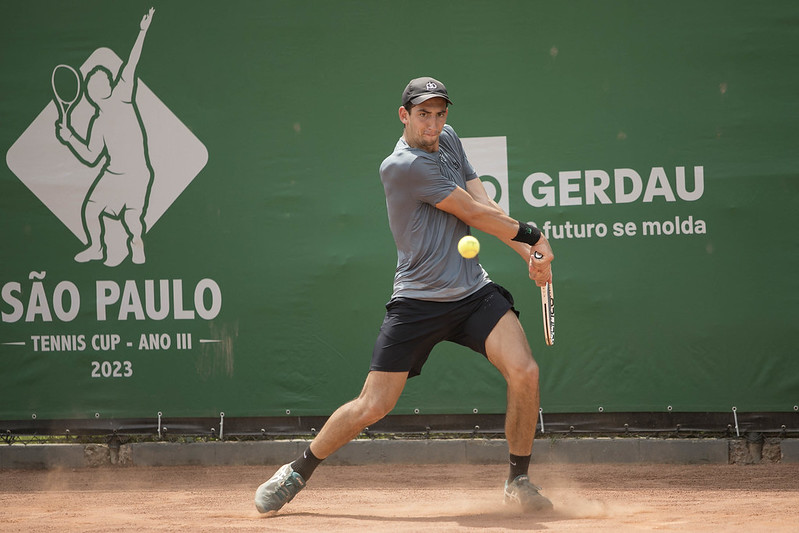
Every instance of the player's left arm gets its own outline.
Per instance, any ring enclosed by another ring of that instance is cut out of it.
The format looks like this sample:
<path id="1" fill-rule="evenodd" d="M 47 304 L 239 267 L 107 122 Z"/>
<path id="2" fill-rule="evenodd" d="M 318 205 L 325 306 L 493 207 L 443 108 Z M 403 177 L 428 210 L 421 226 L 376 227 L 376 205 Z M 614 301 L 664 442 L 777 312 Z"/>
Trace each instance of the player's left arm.
<path id="1" fill-rule="evenodd" d="M 135 84 L 135 73 L 141 54 L 146 33 L 151 23 L 155 9 L 151 7 L 147 14 L 144 15 L 140 23 L 140 31 L 132 48 L 128 59 L 124 65 L 121 71 L 114 90 L 123 92 L 117 96 L 123 101 L 128 102 L 132 101 Z"/>
<path id="2" fill-rule="evenodd" d="M 491 198 L 488 195 L 480 179 L 476 178 L 466 182 L 466 190 L 476 202 L 483 204 L 492 208 L 500 213 L 505 214 L 501 207 Z M 529 261 L 531 250 L 530 244 L 514 241 L 510 239 L 499 239 L 514 250 L 527 262 Z"/>
<path id="3" fill-rule="evenodd" d="M 506 214 L 497 204 L 489 199 L 483 187 L 482 193 L 485 198 L 481 201 L 476 200 L 471 193 L 458 186 L 449 195 L 435 205 L 439 209 L 456 216 L 466 224 L 484 232 L 492 235 L 507 243 L 516 243 L 520 232 L 520 223 Z M 551 280 L 551 269 L 550 264 L 554 257 L 552 250 L 545 236 L 542 233 L 536 243 L 525 248 L 517 248 L 511 245 L 520 254 L 527 252 L 522 257 L 527 261 L 529 275 L 540 287 Z M 538 250 L 542 258 L 535 261 L 531 260 L 532 254 Z M 477 185 L 471 185 L 478 197 L 481 194 Z M 470 180 L 467 185 L 472 182 L 477 180 Z"/>

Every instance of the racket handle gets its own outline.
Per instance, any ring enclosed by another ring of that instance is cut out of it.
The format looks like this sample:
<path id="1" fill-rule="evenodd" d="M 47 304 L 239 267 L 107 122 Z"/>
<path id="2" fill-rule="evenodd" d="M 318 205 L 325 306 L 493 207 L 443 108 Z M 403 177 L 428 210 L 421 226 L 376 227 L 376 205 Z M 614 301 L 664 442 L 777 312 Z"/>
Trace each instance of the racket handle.
<path id="1" fill-rule="evenodd" d="M 60 122 L 63 127 L 67 126 L 66 125 L 66 111 L 64 103 L 58 98 L 56 98 L 56 102 L 60 111 L 60 118 L 61 116 Z"/>

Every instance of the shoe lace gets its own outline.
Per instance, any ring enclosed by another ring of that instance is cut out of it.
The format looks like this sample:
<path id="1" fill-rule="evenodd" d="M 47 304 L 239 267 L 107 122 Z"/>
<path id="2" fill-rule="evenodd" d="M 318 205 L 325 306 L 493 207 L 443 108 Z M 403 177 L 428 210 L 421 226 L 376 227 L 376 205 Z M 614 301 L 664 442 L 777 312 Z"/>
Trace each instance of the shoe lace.
<path id="1" fill-rule="evenodd" d="M 296 482 L 292 475 L 287 478 L 279 483 L 276 492 L 281 499 L 284 500 L 290 498 L 298 492 L 302 487 L 301 485 Z"/>
<path id="2" fill-rule="evenodd" d="M 530 482 L 528 476 L 522 475 L 517 477 L 514 483 L 519 491 L 523 492 L 539 494 L 537 493 L 542 490 L 542 488 Z"/>

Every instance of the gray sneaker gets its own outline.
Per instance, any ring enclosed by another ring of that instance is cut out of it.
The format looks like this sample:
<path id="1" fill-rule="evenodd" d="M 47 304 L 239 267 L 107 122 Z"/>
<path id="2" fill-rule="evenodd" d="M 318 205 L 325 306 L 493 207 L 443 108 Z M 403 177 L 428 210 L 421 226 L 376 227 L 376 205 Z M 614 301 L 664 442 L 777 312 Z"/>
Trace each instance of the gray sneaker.
<path id="1" fill-rule="evenodd" d="M 527 475 L 519 475 L 511 482 L 505 482 L 504 499 L 505 504 L 519 504 L 524 512 L 544 511 L 552 509 L 554 505 L 545 497 L 538 492 L 543 489 L 531 483 Z"/>
<path id="2" fill-rule="evenodd" d="M 254 499 L 257 510 L 261 513 L 265 513 L 278 510 L 293 499 L 300 490 L 307 484 L 300 474 L 294 471 L 290 463 L 283 466 L 266 482 L 260 485 L 257 490 Z"/>

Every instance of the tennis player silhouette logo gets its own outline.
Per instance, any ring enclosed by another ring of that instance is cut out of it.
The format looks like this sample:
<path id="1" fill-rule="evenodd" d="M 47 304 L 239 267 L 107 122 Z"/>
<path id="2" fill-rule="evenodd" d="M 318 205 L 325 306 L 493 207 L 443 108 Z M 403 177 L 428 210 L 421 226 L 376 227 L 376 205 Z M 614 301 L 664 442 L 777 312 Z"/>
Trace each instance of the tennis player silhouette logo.
<path id="1" fill-rule="evenodd" d="M 110 257 L 105 252 L 103 240 L 104 218 L 111 217 L 121 221 L 128 235 L 127 245 L 133 263 L 140 264 L 145 262 L 143 235 L 148 198 L 154 174 L 148 157 L 147 136 L 136 105 L 136 69 L 142 50 L 145 36 L 154 15 L 152 7 L 140 22 L 140 30 L 129 56 L 116 77 L 105 66 L 95 66 L 85 78 L 85 96 L 95 110 L 84 139 L 71 129 L 68 110 L 80 94 L 69 100 L 62 99 L 55 81 L 57 66 L 53 78 L 53 87 L 62 112 L 60 120 L 56 122 L 56 135 L 80 161 L 89 166 L 95 166 L 104 158 L 99 175 L 89 190 L 82 207 L 83 223 L 89 245 L 75 256 L 75 262 L 85 262 L 105 259 L 105 265 L 114 266 L 123 259 Z M 80 76 L 73 70 L 75 76 L 80 87 Z"/>
<path id="2" fill-rule="evenodd" d="M 84 264 L 100 263 L 113 267 L 129 259 L 133 263 L 152 263 L 155 248 L 150 247 L 145 257 L 145 240 L 165 213 L 206 166 L 209 150 L 137 74 L 137 67 L 155 11 L 151 9 L 137 23 L 138 34 L 130 51 L 121 57 L 110 48 L 98 47 L 80 65 L 73 67 L 54 61 L 55 68 L 47 73 L 55 97 L 48 102 L 8 150 L 5 161 L 13 173 L 83 246 L 69 255 Z M 181 242 L 180 235 L 169 235 L 171 248 Z M 123 35 L 135 27 L 128 22 L 120 26 Z M 30 83 L 41 83 L 38 77 Z M 60 235 L 57 229 L 51 236 Z"/>

